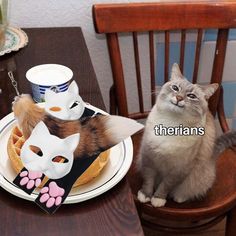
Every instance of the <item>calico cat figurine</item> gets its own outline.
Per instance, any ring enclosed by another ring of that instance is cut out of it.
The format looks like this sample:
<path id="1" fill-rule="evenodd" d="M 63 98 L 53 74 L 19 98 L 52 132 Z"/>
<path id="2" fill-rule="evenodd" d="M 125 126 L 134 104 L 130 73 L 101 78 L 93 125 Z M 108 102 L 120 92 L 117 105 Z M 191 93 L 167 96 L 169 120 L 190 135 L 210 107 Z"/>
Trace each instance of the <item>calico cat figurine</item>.
<path id="1" fill-rule="evenodd" d="M 216 131 L 213 117 L 208 108 L 208 100 L 218 88 L 218 84 L 200 85 L 190 83 L 181 73 L 177 63 L 172 66 L 171 80 L 164 84 L 157 98 L 156 103 L 148 116 L 140 150 L 140 157 L 138 161 L 138 166 L 143 178 L 143 184 L 138 193 L 138 199 L 142 202 L 146 202 L 150 201 L 154 207 L 159 207 L 164 206 L 168 197 L 179 203 L 194 199 L 203 197 L 212 186 L 214 182 L 216 174 L 216 160 L 220 153 L 226 148 L 236 144 L 236 132 L 230 132 L 216 139 Z M 182 135 L 178 134 L 170 135 L 160 135 L 154 132 L 154 126 L 161 126 L 169 128 L 173 131 L 173 127 L 201 128 L 204 129 L 205 134 Z"/>
<path id="2" fill-rule="evenodd" d="M 75 158 L 80 156 L 80 157 L 85 155 L 90 156 L 94 155 L 120 142 L 143 128 L 143 125 L 131 119 L 119 116 L 107 115 L 101 115 L 85 118 L 81 120 L 63 120 L 52 116 L 44 109 L 35 104 L 30 96 L 25 94 L 17 97 L 13 103 L 12 109 L 25 138 L 27 139 L 36 125 L 41 121 L 45 123 L 51 134 L 63 139 L 73 134 L 78 133 L 80 134 L 80 142 L 74 153 Z"/>

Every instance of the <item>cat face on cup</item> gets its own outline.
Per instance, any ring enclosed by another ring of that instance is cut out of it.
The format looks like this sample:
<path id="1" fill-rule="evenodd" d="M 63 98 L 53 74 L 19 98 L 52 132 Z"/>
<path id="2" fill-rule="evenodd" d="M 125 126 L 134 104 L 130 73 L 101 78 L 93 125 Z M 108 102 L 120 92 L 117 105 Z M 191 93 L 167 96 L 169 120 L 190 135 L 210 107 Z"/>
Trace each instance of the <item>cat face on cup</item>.
<path id="1" fill-rule="evenodd" d="M 191 116 L 198 116 L 204 115 L 208 108 L 208 101 L 210 97 L 214 94 L 218 87 L 218 84 L 201 85 L 193 84 L 184 77 L 180 71 L 178 64 L 174 63 L 172 67 L 171 78 L 168 82 L 164 84 L 158 96 L 158 106 L 163 110 L 178 113 L 183 113 L 187 114 Z"/>
<path id="2" fill-rule="evenodd" d="M 80 135 L 79 133 L 75 134 L 69 136 L 64 139 L 61 139 L 58 137 L 50 134 L 48 129 L 46 125 L 41 121 L 35 126 L 29 138 L 27 139 L 22 147 L 20 156 L 23 164 L 27 169 L 27 170 L 40 172 L 45 174 L 48 178 L 53 179 L 58 179 L 63 177 L 70 172 L 73 164 L 74 157 L 73 153 L 79 143 Z"/>
<path id="3" fill-rule="evenodd" d="M 45 108 L 46 112 L 55 117 L 59 119 L 66 120 L 75 120 L 79 119 L 82 115 L 84 111 L 85 107 L 85 105 L 82 99 L 79 95 L 79 90 L 77 85 L 75 81 L 73 81 L 69 86 L 67 91 L 63 92 L 57 93 L 49 89 L 45 91 Z"/>

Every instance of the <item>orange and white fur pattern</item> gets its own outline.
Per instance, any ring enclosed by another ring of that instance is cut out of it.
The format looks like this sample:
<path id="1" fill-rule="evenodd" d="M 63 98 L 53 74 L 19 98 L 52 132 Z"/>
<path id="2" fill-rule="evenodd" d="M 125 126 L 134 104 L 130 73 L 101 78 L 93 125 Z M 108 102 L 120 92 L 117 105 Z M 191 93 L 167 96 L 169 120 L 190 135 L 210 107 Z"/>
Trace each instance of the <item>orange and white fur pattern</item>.
<path id="1" fill-rule="evenodd" d="M 49 130 L 52 135 L 56 135 L 60 138 L 64 138 L 76 133 L 80 133 L 80 142 L 75 150 L 74 154 L 75 158 L 84 155 L 82 154 L 91 155 L 96 154 L 96 152 L 100 153 L 102 149 L 103 151 L 110 147 L 120 142 L 126 138 L 137 132 L 143 128 L 143 125 L 131 119 L 119 116 L 107 115 L 100 115 L 85 119 L 81 120 L 76 120 L 68 121 L 59 119 L 52 116 L 45 111 L 45 109 L 40 107 L 34 103 L 30 95 L 21 95 L 16 97 L 12 107 L 14 114 L 23 133 L 26 139 L 29 137 L 34 127 L 41 121 L 45 123 Z"/>

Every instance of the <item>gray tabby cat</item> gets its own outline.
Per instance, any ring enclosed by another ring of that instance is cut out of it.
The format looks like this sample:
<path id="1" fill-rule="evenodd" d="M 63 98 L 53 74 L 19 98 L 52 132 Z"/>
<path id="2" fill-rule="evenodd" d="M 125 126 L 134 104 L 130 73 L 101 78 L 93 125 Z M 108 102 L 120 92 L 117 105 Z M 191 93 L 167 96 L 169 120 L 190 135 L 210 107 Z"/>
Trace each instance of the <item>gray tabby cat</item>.
<path id="1" fill-rule="evenodd" d="M 148 117 L 140 150 L 140 158 L 138 164 L 143 177 L 143 184 L 138 193 L 138 199 L 142 202 L 146 202 L 150 201 L 154 207 L 160 207 L 165 205 L 167 196 L 180 203 L 204 196 L 214 183 L 216 170 L 216 158 L 225 148 L 236 144 L 236 132 L 227 133 L 216 140 L 216 132 L 213 118 L 208 108 L 208 100 L 218 88 L 218 84 L 200 85 L 190 83 L 181 73 L 177 63 L 172 66 L 171 80 L 164 84 L 157 98 L 157 100 Z M 204 135 L 195 134 L 186 136 L 182 135 L 156 135 L 153 128 L 157 125 L 162 125 L 166 127 L 179 127 L 200 128 L 205 130 Z"/>

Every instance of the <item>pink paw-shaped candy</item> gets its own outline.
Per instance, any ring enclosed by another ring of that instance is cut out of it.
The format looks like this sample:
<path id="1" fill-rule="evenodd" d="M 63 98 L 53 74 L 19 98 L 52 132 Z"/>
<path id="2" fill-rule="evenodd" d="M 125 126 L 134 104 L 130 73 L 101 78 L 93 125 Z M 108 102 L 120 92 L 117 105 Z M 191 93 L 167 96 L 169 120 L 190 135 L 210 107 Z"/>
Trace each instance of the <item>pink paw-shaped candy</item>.
<path id="1" fill-rule="evenodd" d="M 62 200 L 62 196 L 64 195 L 65 191 L 64 189 L 59 187 L 56 183 L 57 182 L 50 182 L 48 187 L 43 187 L 41 191 L 39 192 L 43 195 L 40 198 L 40 202 L 42 203 L 46 202 L 46 204 L 47 208 L 51 208 L 54 204 L 55 205 L 57 206 L 61 204 Z"/>
<path id="2" fill-rule="evenodd" d="M 20 185 L 22 186 L 26 185 L 27 190 L 28 189 L 32 189 L 33 187 L 37 187 L 41 184 L 42 180 L 41 182 L 42 173 L 38 172 L 29 171 L 25 170 L 20 173 L 20 177 L 22 177 L 21 182 L 20 180 Z"/>

